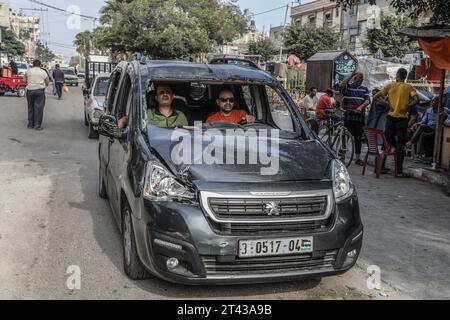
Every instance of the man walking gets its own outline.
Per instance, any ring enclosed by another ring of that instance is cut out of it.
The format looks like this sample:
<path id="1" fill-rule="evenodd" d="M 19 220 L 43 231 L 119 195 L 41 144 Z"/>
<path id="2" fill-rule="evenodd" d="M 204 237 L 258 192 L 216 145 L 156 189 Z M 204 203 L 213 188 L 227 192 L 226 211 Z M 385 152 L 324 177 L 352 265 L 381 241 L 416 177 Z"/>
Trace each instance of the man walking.
<path id="1" fill-rule="evenodd" d="M 396 137 L 396 151 L 398 155 L 397 168 L 397 173 L 399 177 L 403 176 L 403 165 L 405 154 L 405 147 L 407 135 L 409 111 L 412 107 L 418 103 L 419 99 L 416 90 L 410 85 L 405 83 L 408 73 L 406 69 L 401 68 L 397 71 L 396 78 L 396 82 L 386 86 L 372 98 L 383 105 L 389 105 L 390 111 L 387 117 L 386 128 L 386 137 L 388 142 L 391 142 Z M 388 104 L 381 98 L 385 96 L 388 96 Z"/>
<path id="2" fill-rule="evenodd" d="M 43 130 L 42 126 L 43 114 L 45 103 L 45 89 L 49 82 L 49 78 L 47 72 L 41 68 L 41 62 L 38 60 L 34 60 L 32 68 L 28 70 L 24 76 L 24 81 L 28 83 L 27 88 L 28 116 L 28 123 L 27 127 L 31 129 Z"/>
<path id="3" fill-rule="evenodd" d="M 341 82 L 340 86 L 340 90 L 343 95 L 342 102 L 345 111 L 344 118 L 344 122 L 345 126 L 353 136 L 355 141 L 355 163 L 362 166 L 364 163 L 360 158 L 362 146 L 362 142 L 363 130 L 365 122 L 365 110 L 368 105 L 370 105 L 370 100 L 369 89 L 362 85 L 364 78 L 362 73 L 355 70 L 348 78 Z"/>
<path id="4" fill-rule="evenodd" d="M 55 68 L 52 73 L 52 76 L 58 97 L 58 99 L 61 99 L 62 93 L 62 89 L 65 82 L 65 77 L 63 72 L 60 68 L 60 65 L 56 63 Z"/>

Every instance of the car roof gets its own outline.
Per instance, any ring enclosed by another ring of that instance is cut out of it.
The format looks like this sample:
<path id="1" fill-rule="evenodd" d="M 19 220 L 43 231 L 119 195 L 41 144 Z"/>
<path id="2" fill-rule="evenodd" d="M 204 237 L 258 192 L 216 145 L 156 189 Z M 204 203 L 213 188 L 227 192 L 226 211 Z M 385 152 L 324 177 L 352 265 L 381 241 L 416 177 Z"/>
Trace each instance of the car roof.
<path id="1" fill-rule="evenodd" d="M 232 82 L 236 81 L 265 83 L 266 84 L 276 84 L 277 80 L 272 75 L 265 71 L 250 66 L 225 64 L 204 64 L 181 61 L 165 60 L 153 60 L 146 63 L 150 78 L 153 80 L 193 81 L 228 81 Z"/>

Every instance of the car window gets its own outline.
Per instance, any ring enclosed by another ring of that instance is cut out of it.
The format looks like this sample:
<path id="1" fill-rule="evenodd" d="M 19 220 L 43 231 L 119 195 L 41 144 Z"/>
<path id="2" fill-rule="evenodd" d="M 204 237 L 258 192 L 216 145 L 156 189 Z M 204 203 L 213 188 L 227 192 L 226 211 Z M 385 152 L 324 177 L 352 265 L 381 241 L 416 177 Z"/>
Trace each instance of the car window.
<path id="1" fill-rule="evenodd" d="M 278 91 L 273 88 L 269 86 L 265 86 L 265 90 L 267 97 L 272 118 L 274 122 L 280 129 L 288 131 L 294 132 L 294 121 L 290 111 L 288 107 L 280 95 Z"/>
<path id="2" fill-rule="evenodd" d="M 75 75 L 74 71 L 66 69 L 64 70 L 62 70 L 65 75 Z"/>
<path id="3" fill-rule="evenodd" d="M 94 96 L 105 96 L 107 92 L 109 82 L 109 78 L 99 78 L 96 84 L 95 89 L 93 93 Z"/>
<path id="4" fill-rule="evenodd" d="M 108 88 L 107 99 L 107 105 L 108 113 L 112 115 L 113 111 L 114 103 L 116 99 L 116 95 L 118 91 L 118 87 L 121 76 L 121 74 L 120 70 L 116 70 L 111 76 L 111 84 Z"/>
<path id="5" fill-rule="evenodd" d="M 27 64 L 22 63 L 18 63 L 17 66 L 19 69 L 27 69 Z"/>
<path id="6" fill-rule="evenodd" d="M 128 74 L 125 74 L 121 85 L 119 91 L 116 108 L 116 113 L 115 115 L 117 119 L 119 119 L 125 116 L 128 116 L 129 112 L 131 92 L 131 80 Z"/>

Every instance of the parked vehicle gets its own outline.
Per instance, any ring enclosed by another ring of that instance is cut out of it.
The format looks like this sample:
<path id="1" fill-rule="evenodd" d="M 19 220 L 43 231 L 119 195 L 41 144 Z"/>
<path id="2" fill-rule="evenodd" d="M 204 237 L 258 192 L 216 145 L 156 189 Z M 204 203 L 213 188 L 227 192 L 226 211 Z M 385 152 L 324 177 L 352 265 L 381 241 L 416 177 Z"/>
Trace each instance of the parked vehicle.
<path id="1" fill-rule="evenodd" d="M 61 68 L 61 71 L 63 71 L 66 84 L 72 86 L 78 86 L 79 81 L 77 76 L 74 71 L 74 70 L 66 68 Z"/>
<path id="2" fill-rule="evenodd" d="M 108 87 L 110 75 L 105 73 L 97 76 L 90 90 L 86 90 L 83 92 L 84 96 L 84 123 L 89 129 L 88 137 L 92 139 L 94 138 L 98 138 L 98 124 L 100 116 L 104 114 L 104 104 L 106 93 Z"/>
<path id="3" fill-rule="evenodd" d="M 24 61 L 17 61 L 16 64 L 18 68 L 18 75 L 23 75 L 28 71 L 29 67 L 28 63 Z"/>
<path id="4" fill-rule="evenodd" d="M 3 67 L 2 72 L 0 78 L 0 96 L 3 96 L 5 93 L 10 92 L 15 94 L 19 97 L 24 97 L 26 94 L 26 89 L 27 83 L 23 80 L 23 76 L 12 75 L 11 69 L 7 67 Z"/>
<path id="5" fill-rule="evenodd" d="M 112 72 L 105 102 L 106 112 L 99 121 L 99 196 L 109 199 L 113 214 L 122 234 L 125 273 L 132 279 L 143 279 L 152 274 L 172 282 L 187 284 L 223 284 L 275 282 L 340 274 L 350 269 L 356 262 L 361 250 L 363 231 L 356 191 L 345 166 L 334 154 L 308 127 L 291 97 L 278 81 L 267 72 L 248 66 L 162 61 L 149 61 L 137 56 L 135 61 L 123 61 Z M 169 85 L 177 98 L 172 105 L 187 116 L 188 126 L 181 128 L 161 128 L 150 124 L 147 118 L 147 108 L 156 108 L 155 89 L 160 84 Z M 206 117 L 216 110 L 217 95 L 224 87 L 234 91 L 235 108 L 245 110 L 256 118 L 256 122 L 235 124 L 227 122 L 205 123 Z M 250 161 L 255 152 L 260 157 L 270 157 L 271 161 Z M 128 117 L 127 125 L 118 126 L 118 121 Z M 212 162 L 208 155 L 216 158 Z"/>

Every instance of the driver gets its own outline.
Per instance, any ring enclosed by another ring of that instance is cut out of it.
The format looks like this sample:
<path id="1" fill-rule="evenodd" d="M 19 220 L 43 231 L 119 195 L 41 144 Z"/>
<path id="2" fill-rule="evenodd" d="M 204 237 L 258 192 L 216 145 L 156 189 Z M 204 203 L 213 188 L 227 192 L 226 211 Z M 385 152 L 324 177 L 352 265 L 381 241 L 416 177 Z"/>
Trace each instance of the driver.
<path id="1" fill-rule="evenodd" d="M 255 117 L 249 114 L 243 110 L 233 110 L 235 101 L 234 94 L 229 90 L 222 90 L 219 94 L 216 102 L 220 110 L 209 117 L 208 117 L 206 121 L 208 123 L 225 121 L 223 122 L 229 122 L 237 124 L 245 120 L 250 124 L 255 122 Z"/>

